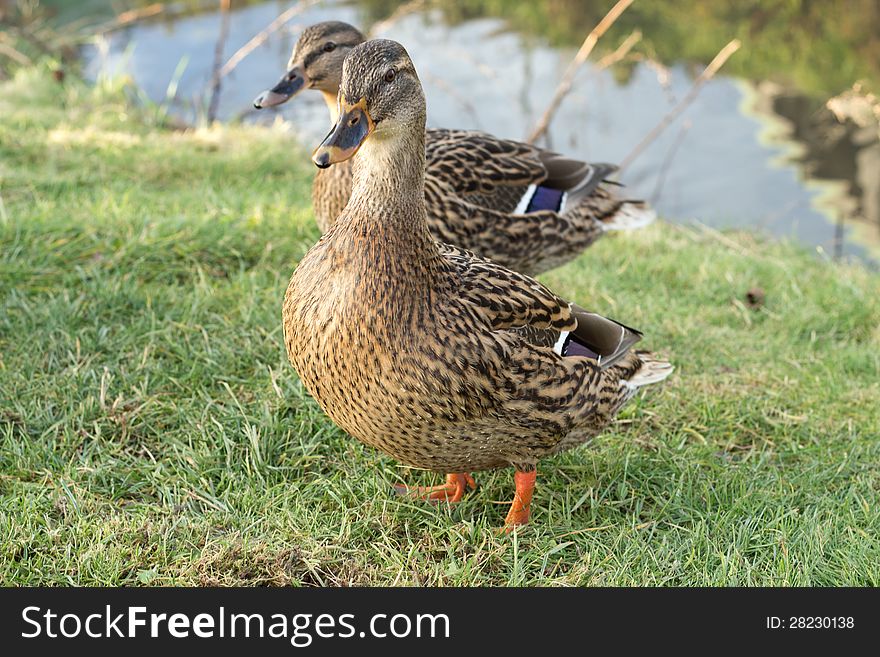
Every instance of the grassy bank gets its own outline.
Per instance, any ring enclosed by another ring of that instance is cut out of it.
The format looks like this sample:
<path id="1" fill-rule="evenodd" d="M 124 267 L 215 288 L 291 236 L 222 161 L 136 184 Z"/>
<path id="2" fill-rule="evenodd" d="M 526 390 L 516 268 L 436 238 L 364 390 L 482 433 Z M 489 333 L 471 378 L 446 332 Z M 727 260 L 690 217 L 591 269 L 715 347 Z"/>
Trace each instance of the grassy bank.
<path id="1" fill-rule="evenodd" d="M 323 416 L 285 360 L 280 329 L 280 303 L 290 271 L 318 234 L 310 215 L 308 159 L 290 136 L 254 127 L 173 133 L 152 125 L 151 111 L 135 111 L 124 100 L 123 88 L 90 88 L 31 70 L 0 86 L 0 437 L 0 584 L 567 584 L 880 584 L 880 277 L 860 268 L 831 265 L 800 249 L 741 235 L 682 229 L 663 223 L 637 234 L 608 238 L 575 262 L 543 278 L 562 294 L 645 329 L 647 346 L 664 351 L 679 368 L 667 384 L 640 397 L 595 445 L 543 462 L 530 527 L 509 538 L 496 534 L 512 492 L 511 471 L 477 474 L 480 489 L 456 506 L 431 507 L 390 496 L 393 482 L 430 483 L 436 475 L 408 470 L 347 437 Z M 767 294 L 762 306 L 750 308 L 745 293 L 758 286 Z"/>

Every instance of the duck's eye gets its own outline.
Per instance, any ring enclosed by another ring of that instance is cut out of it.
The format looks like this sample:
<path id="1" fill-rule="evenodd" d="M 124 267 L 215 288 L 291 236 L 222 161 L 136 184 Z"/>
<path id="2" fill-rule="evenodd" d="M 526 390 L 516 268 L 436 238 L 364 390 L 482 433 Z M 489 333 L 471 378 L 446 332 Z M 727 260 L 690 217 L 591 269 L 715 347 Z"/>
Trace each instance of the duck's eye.
<path id="1" fill-rule="evenodd" d="M 396 75 L 396 71 L 394 69 L 390 69 L 385 73 L 384 78 L 385 83 L 390 83 L 394 81 Z"/>
<path id="2" fill-rule="evenodd" d="M 335 43 L 331 41 L 324 44 L 323 48 L 324 52 L 331 52 L 335 50 L 336 49 L 336 45 Z"/>

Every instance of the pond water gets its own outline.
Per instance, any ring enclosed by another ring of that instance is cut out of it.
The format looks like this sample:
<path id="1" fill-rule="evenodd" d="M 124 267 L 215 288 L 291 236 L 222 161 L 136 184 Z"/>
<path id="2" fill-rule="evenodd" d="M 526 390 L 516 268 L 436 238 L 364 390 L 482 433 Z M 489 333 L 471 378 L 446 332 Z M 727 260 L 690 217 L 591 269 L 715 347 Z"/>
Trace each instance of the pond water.
<path id="1" fill-rule="evenodd" d="M 721 71 L 702 90 L 693 104 L 620 175 L 633 194 L 651 200 L 667 220 L 684 223 L 697 222 L 718 228 L 737 227 L 752 228 L 812 245 L 830 255 L 863 257 L 874 263 L 880 255 L 880 143 L 875 130 L 842 125 L 822 111 L 822 99 L 845 88 L 834 89 L 823 98 L 790 84 Z M 430 126 L 480 129 L 505 137 L 524 139 L 542 114 L 578 44 L 567 43 L 478 10 L 453 18 L 436 8 L 420 8 L 393 21 L 375 34 L 403 42 L 415 62 L 426 91 Z M 661 68 L 644 59 L 617 69 L 598 70 L 593 63 L 583 67 L 551 125 L 547 143 L 558 151 L 595 161 L 621 162 L 687 91 L 703 66 L 667 60 Z M 203 11 L 174 18 L 139 22 L 85 49 L 87 73 L 91 76 L 126 71 L 152 100 L 163 101 L 177 70 L 186 65 L 177 83 L 174 110 L 191 121 L 205 105 L 220 24 L 219 11 Z M 320 95 L 306 92 L 277 110 L 251 111 L 251 99 L 281 76 L 300 30 L 311 23 L 330 19 L 343 20 L 367 29 L 375 20 L 375 3 L 327 0 L 310 7 L 256 49 L 224 80 L 218 116 L 270 123 L 280 117 L 289 122 L 307 148 L 318 143 L 330 124 Z M 256 2 L 233 10 L 224 57 L 229 57 L 293 2 Z M 608 49 L 622 40 L 609 33 Z M 727 42 L 724 38 L 713 45 L 713 54 Z M 391 11 L 396 3 L 384 2 L 382 8 Z M 647 38 L 653 26 L 641 24 Z"/>

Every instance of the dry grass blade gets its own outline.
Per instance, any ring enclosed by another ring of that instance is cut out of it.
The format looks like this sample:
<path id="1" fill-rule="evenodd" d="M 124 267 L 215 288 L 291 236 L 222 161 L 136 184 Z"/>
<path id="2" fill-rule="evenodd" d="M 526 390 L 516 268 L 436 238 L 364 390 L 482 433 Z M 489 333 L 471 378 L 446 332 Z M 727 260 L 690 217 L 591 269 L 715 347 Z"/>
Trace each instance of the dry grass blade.
<path id="1" fill-rule="evenodd" d="M 672 122 L 688 106 L 695 100 L 704 84 L 709 81 L 732 55 L 740 48 L 741 42 L 737 39 L 733 39 L 721 50 L 697 78 L 684 98 L 666 114 L 658 125 L 653 128 L 621 163 L 619 169 L 621 171 L 634 161 Z"/>
<path id="2" fill-rule="evenodd" d="M 599 39 L 611 26 L 624 11 L 632 4 L 633 0 L 619 0 L 606 15 L 586 37 L 574 58 L 569 64 L 559 84 L 549 105 L 531 133 L 527 139 L 527 143 L 535 143 L 541 136 L 545 134 L 554 115 L 562 101 L 570 91 L 575 75 L 591 53 Z"/>
<path id="3" fill-rule="evenodd" d="M 9 219 L 3 199 L 2 193 L 0 193 L 0 224 L 5 225 L 9 224 Z"/>

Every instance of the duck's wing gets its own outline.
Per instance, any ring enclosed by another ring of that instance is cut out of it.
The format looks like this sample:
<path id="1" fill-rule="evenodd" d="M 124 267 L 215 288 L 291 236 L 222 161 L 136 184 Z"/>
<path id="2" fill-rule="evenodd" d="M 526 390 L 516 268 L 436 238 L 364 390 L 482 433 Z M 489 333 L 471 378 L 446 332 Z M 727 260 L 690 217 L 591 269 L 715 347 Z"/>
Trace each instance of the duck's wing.
<path id="1" fill-rule="evenodd" d="M 488 402 L 478 407 L 470 421 L 475 426 L 488 421 L 490 431 L 503 431 L 510 441 L 510 462 L 528 464 L 535 460 L 530 456 L 557 447 L 566 436 L 578 428 L 594 433 L 608 422 L 638 387 L 664 379 L 671 371 L 671 365 L 631 348 L 642 336 L 635 330 L 569 303 L 534 280 L 455 247 L 442 245 L 440 249 L 455 278 L 448 299 L 453 311 L 438 313 L 448 325 L 442 348 L 453 351 L 457 370 L 462 362 L 471 363 L 468 380 L 476 394 Z"/>
<path id="2" fill-rule="evenodd" d="M 478 131 L 430 129 L 426 135 L 427 177 L 435 179 L 464 201 L 500 212 L 520 214 L 544 210 L 560 211 L 565 205 L 572 205 L 566 197 L 579 199 L 592 194 L 618 167 L 603 163 L 593 164 L 574 159 L 518 141 L 503 139 Z"/>
<path id="3" fill-rule="evenodd" d="M 462 302 L 494 330 L 516 329 L 526 327 L 557 332 L 574 330 L 577 325 L 569 304 L 554 294 L 539 282 L 460 248 L 447 244 L 440 244 L 441 254 L 451 266 Z"/>
<path id="4" fill-rule="evenodd" d="M 586 310 L 557 296 L 538 281 L 456 247 L 444 244 L 439 248 L 457 278 L 457 293 L 462 305 L 475 315 L 474 319 L 488 324 L 493 331 L 511 332 L 532 346 L 551 348 L 558 356 L 593 359 L 603 370 L 618 362 L 641 338 L 641 333 L 614 320 Z"/>
<path id="5" fill-rule="evenodd" d="M 515 212 L 528 191 L 542 184 L 548 177 L 548 171 L 541 159 L 539 150 L 530 145 L 510 140 L 499 139 L 481 132 L 458 130 L 428 130 L 426 137 L 426 176 L 441 181 L 451 194 L 455 194 L 463 200 L 501 212 Z"/>

